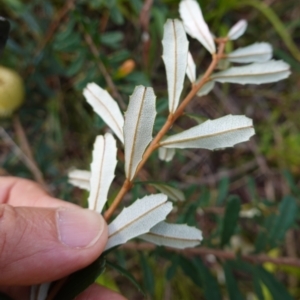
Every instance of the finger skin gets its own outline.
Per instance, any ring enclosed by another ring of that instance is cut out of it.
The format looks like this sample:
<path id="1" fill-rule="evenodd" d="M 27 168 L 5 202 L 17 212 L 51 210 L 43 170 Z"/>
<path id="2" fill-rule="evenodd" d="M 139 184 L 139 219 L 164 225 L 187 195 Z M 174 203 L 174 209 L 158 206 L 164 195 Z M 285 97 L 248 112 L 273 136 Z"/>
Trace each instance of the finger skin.
<path id="1" fill-rule="evenodd" d="M 76 300 L 126 300 L 126 298 L 125 298 L 121 295 L 102 286 L 95 284 L 93 284 L 86 290 L 77 297 L 76 296 Z"/>
<path id="2" fill-rule="evenodd" d="M 107 241 L 107 226 L 100 215 L 96 215 L 97 221 L 99 217 L 101 226 L 97 227 L 97 240 L 87 247 L 71 247 L 62 242 L 62 238 L 59 234 L 58 225 L 59 220 L 58 213 L 62 208 L 56 208 L 59 206 L 66 210 L 80 211 L 80 215 L 83 210 L 74 205 L 66 204 L 62 201 L 50 197 L 40 188 L 35 184 L 29 181 L 25 180 L 20 181 L 13 178 L 0 178 L 0 202 L 5 203 L 0 205 L 0 285 L 12 286 L 21 285 L 31 285 L 58 279 L 86 266 L 94 261 L 102 252 Z M 23 207 L 17 207 L 20 202 Z M 77 220 L 79 225 L 81 220 Z M 90 232 L 85 233 L 87 236 Z"/>
<path id="3" fill-rule="evenodd" d="M 74 204 L 54 198 L 48 195 L 45 190 L 43 190 L 41 186 L 34 182 L 29 180 L 12 177 L 0 177 L 0 203 L 4 203 L 9 204 L 13 206 L 48 207 L 79 207 Z"/>
<path id="4" fill-rule="evenodd" d="M 28 299 L 30 290 L 29 285 L 52 281 L 65 276 L 89 264 L 99 256 L 103 249 L 107 240 L 107 229 L 105 225 L 103 231 L 98 241 L 91 247 L 84 249 L 71 249 L 57 241 L 56 226 L 56 219 L 57 207 L 76 208 L 76 205 L 50 197 L 39 185 L 31 181 L 12 177 L 0 177 L 0 286 L 0 291 L 4 292 L 11 296 L 13 299 L 20 300 Z M 119 294 L 98 285 L 94 284 L 76 298 L 76 300 L 124 300 L 125 298 Z M 1 228 L 5 228 L 4 232 Z"/>

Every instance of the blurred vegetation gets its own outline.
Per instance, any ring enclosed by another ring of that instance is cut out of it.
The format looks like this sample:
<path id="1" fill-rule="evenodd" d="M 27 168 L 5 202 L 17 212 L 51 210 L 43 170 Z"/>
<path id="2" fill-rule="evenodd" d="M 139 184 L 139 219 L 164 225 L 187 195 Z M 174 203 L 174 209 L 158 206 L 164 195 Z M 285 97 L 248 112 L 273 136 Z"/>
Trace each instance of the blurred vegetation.
<path id="1" fill-rule="evenodd" d="M 224 257 L 207 253 L 196 255 L 172 253 L 162 248 L 146 251 L 118 250 L 108 258 L 128 270 L 140 284 L 150 299 L 300 299 L 300 267 L 276 263 L 257 264 L 255 260 L 245 259 L 244 255 L 264 254 L 274 258 L 287 257 L 300 261 L 299 232 L 300 202 L 300 76 L 300 7 L 296 1 L 218 0 L 214 1 L 202 0 L 201 5 L 206 20 L 216 35 L 224 35 L 235 22 L 243 18 L 249 21 L 248 31 L 237 41 L 228 45 L 228 50 L 260 41 L 268 41 L 273 45 L 275 57 L 291 64 L 292 74 L 288 80 L 261 86 L 218 85 L 208 96 L 194 100 L 187 110 L 187 115 L 181 118 L 173 128 L 175 132 L 196 122 L 187 116 L 193 112 L 203 118 L 216 118 L 229 113 L 246 115 L 253 118 L 257 134 L 251 141 L 234 148 L 215 152 L 203 150 L 178 150 L 172 163 L 161 163 L 154 154 L 140 175 L 139 181 L 161 180 L 181 189 L 188 200 L 179 204 L 174 221 L 196 226 L 203 230 L 204 238 L 203 246 L 222 252 L 236 253 L 236 260 L 228 260 Z M 161 57 L 161 43 L 163 24 L 167 18 L 178 18 L 178 1 L 172 0 L 159 1 L 125 0 L 94 0 L 62 1 L 42 1 L 0 0 L 0 15 L 9 19 L 12 28 L 7 46 L 0 59 L 0 63 L 17 71 L 24 79 L 26 86 L 26 101 L 17 113 L 30 144 L 33 155 L 51 193 L 56 196 L 85 206 L 86 192 L 71 187 L 67 182 L 67 172 L 72 166 L 88 170 L 91 159 L 91 151 L 95 136 L 106 131 L 104 122 L 94 114 L 82 95 L 82 91 L 86 84 L 92 81 L 109 90 L 124 111 L 135 86 L 141 84 L 155 87 L 158 115 L 155 126 L 156 132 L 167 116 L 167 97 L 165 73 Z M 14 145 L 1 138 L 0 143 L 0 173 L 29 178 L 34 178 Z M 143 299 L 142 294 L 122 276 L 113 270 L 104 274 L 98 281 L 122 292 L 128 299 Z M 210 57 L 197 41 L 190 40 L 190 47 L 200 73 L 209 65 Z M 16 124 L 12 119 L 0 119 L 1 125 L 13 140 L 22 147 Z M 136 184 L 126 202 L 153 191 L 152 186 Z M 116 177 L 111 194 L 112 199 L 124 179 L 123 164 L 118 163 Z M 145 3 L 150 5 L 148 11 Z"/>

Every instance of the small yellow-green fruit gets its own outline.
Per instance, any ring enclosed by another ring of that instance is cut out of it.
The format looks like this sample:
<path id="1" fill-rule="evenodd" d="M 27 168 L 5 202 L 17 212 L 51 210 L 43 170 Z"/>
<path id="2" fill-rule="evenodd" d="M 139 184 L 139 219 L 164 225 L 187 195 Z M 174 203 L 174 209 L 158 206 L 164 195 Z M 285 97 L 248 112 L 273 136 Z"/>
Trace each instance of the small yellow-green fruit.
<path id="1" fill-rule="evenodd" d="M 11 69 L 1 66 L 0 67 L 0 117 L 4 117 L 9 116 L 21 105 L 24 100 L 25 91 L 24 86 L 23 80 L 18 73 Z"/>

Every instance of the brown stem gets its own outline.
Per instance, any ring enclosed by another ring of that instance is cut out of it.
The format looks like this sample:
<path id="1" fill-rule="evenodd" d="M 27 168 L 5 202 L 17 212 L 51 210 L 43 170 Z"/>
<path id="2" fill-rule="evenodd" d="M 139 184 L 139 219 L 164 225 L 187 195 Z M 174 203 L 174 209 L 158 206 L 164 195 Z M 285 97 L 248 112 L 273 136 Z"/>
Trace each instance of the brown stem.
<path id="1" fill-rule="evenodd" d="M 145 163 L 153 152 L 155 150 L 159 147 L 159 142 L 172 126 L 176 119 L 181 116 L 185 108 L 192 99 L 196 94 L 201 87 L 208 81 L 212 73 L 216 67 L 223 54 L 225 46 L 227 39 L 222 39 L 224 40 L 220 40 L 219 45 L 218 53 L 213 55 L 212 61 L 202 78 L 197 84 L 193 85 L 191 90 L 174 113 L 170 113 L 166 122 L 161 129 L 154 138 L 145 152 L 143 156 L 142 160 L 138 166 L 134 176 L 132 180 L 126 179 L 117 195 L 108 209 L 104 214 L 104 219 L 108 221 L 120 203 L 127 192 L 132 188 L 133 184 L 132 182 Z M 96 47 L 91 38 L 92 37 L 85 33 L 84 37 L 92 52 L 97 59 L 98 57 L 98 52 Z M 47 296 L 47 300 L 51 300 L 55 294 L 56 294 L 60 287 L 65 282 L 66 278 L 64 278 L 56 283 L 56 289 L 51 293 L 51 297 Z M 103 75 L 107 72 L 102 62 L 98 60 L 98 65 L 100 70 L 104 71 Z M 108 83 L 112 78 L 108 77 L 109 79 Z M 114 84 L 112 89 L 115 90 Z M 108 78 L 104 76 L 106 80 Z"/>
<path id="2" fill-rule="evenodd" d="M 134 176 L 132 180 L 134 179 L 146 162 L 150 156 L 159 146 L 159 142 L 172 126 L 177 119 L 181 116 L 184 111 L 186 107 L 196 94 L 203 86 L 209 79 L 212 73 L 216 67 L 220 59 L 222 58 L 225 46 L 227 39 L 220 41 L 220 42 L 217 54 L 213 54 L 213 58 L 211 63 L 200 81 L 195 85 L 193 85 L 191 90 L 182 102 L 174 113 L 170 113 L 167 120 L 163 126 L 152 141 L 145 152 L 142 159 L 137 168 Z M 121 201 L 123 197 L 129 190 L 132 186 L 132 184 L 125 184 L 125 181 L 123 185 L 110 207 L 104 215 L 106 222 L 110 218 L 117 207 Z M 130 182 L 127 178 L 126 181 Z"/>
<path id="3" fill-rule="evenodd" d="M 56 31 L 59 27 L 60 24 L 62 20 L 71 10 L 75 8 L 75 6 L 76 0 L 70 0 L 65 3 L 65 4 L 61 9 L 61 10 L 56 13 L 55 16 L 54 20 L 52 22 L 48 27 L 49 28 L 46 34 L 44 39 L 37 48 L 36 55 L 36 57 L 49 42 Z"/>
<path id="4" fill-rule="evenodd" d="M 122 200 L 124 196 L 127 192 L 132 186 L 132 182 L 131 182 L 127 179 L 126 179 L 123 184 L 123 185 L 118 194 L 111 205 L 108 209 L 104 214 L 104 218 L 107 222 L 112 215 L 115 210 Z"/>
<path id="5" fill-rule="evenodd" d="M 94 57 L 97 62 L 97 65 L 99 70 L 103 76 L 109 89 L 111 90 L 113 97 L 117 99 L 119 104 L 123 110 L 125 109 L 125 105 L 124 101 L 122 97 L 119 93 L 114 83 L 107 70 L 105 66 L 99 58 L 99 52 L 91 36 L 91 35 L 86 32 L 84 34 L 84 38 Z"/>
<path id="6" fill-rule="evenodd" d="M 18 140 L 20 144 L 20 148 L 31 162 L 29 165 L 30 166 L 30 170 L 32 173 L 36 181 L 41 185 L 47 190 L 48 190 L 47 186 L 42 173 L 38 166 L 37 162 L 35 160 L 26 135 L 23 127 L 20 120 L 19 116 L 16 113 L 13 118 L 13 123 L 14 127 Z"/>
<path id="7" fill-rule="evenodd" d="M 300 267 L 300 259 L 292 257 L 281 257 L 273 258 L 263 254 L 253 255 L 241 255 L 237 256 L 236 253 L 230 251 L 226 251 L 218 249 L 214 249 L 206 247 L 201 247 L 197 248 L 192 248 L 181 250 L 183 249 L 166 248 L 168 251 L 175 252 L 188 256 L 200 256 L 213 255 L 221 259 L 229 260 L 233 260 L 237 258 L 258 264 L 262 264 L 266 262 L 270 262 L 279 265 L 287 265 L 296 267 Z M 129 250 L 148 250 L 148 251 L 156 249 L 155 245 L 148 243 L 139 243 L 129 242 L 121 246 L 122 249 Z"/>

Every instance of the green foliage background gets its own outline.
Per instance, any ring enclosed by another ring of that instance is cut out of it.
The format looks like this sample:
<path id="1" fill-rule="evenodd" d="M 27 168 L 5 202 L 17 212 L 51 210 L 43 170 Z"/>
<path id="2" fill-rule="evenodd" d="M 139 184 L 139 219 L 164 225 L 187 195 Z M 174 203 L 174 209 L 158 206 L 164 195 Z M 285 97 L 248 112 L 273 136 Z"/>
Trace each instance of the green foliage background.
<path id="1" fill-rule="evenodd" d="M 154 154 L 139 178 L 140 181 L 160 180 L 183 190 L 188 201 L 179 204 L 177 213 L 172 215 L 173 221 L 196 226 L 203 230 L 204 238 L 203 247 L 236 253 L 236 260 L 227 260 L 210 255 L 192 256 L 170 252 L 159 248 L 153 251 L 118 250 L 108 258 L 128 270 L 142 287 L 149 299 L 259 299 L 300 299 L 300 268 L 280 264 L 254 264 L 242 258 L 244 254 L 263 254 L 278 257 L 288 256 L 300 260 L 299 204 L 300 186 L 300 106 L 299 102 L 300 44 L 300 8 L 295 0 L 278 1 L 234 0 L 200 1 L 206 19 L 215 35 L 224 35 L 235 22 L 244 17 L 250 23 L 247 32 L 237 42 L 228 44 L 228 50 L 260 41 L 267 41 L 273 45 L 275 57 L 291 64 L 292 74 L 288 80 L 269 85 L 255 86 L 218 85 L 210 95 L 193 100 L 186 113 L 173 128 L 175 132 L 197 122 L 189 116 L 196 114 L 203 119 L 219 117 L 229 113 L 246 115 L 253 118 L 257 134 L 251 141 L 233 149 L 211 152 L 204 150 L 178 151 L 172 163 L 161 163 Z M 80 0 L 64 15 L 64 9 L 69 2 L 53 1 L 40 1 L 0 0 L 0 14 L 10 19 L 12 28 L 7 46 L 0 60 L 1 64 L 17 70 L 23 76 L 26 86 L 26 101 L 18 113 L 39 166 L 51 191 L 55 196 L 86 206 L 86 193 L 67 184 L 67 171 L 73 166 L 84 169 L 89 169 L 92 145 L 96 135 L 106 131 L 105 124 L 92 111 L 83 98 L 82 91 L 86 84 L 93 81 L 113 92 L 107 84 L 103 71 L 104 67 L 121 97 L 120 104 L 123 111 L 136 84 L 153 86 L 156 92 L 158 117 L 155 126 L 157 132 L 167 116 L 167 98 L 165 73 L 161 57 L 161 40 L 165 19 L 178 17 L 178 0 L 154 1 L 149 14 L 149 28 L 143 28 L 144 18 L 140 16 L 144 4 L 143 0 Z M 29 178 L 33 175 L 4 141 L 0 141 L 1 173 Z M 109 269 L 98 281 L 121 292 L 130 299 L 143 299 L 142 294 L 116 271 Z M 197 41 L 190 40 L 191 51 L 197 63 L 198 73 L 204 72 L 211 58 Z M 136 184 L 126 202 L 156 190 L 148 184 Z M 113 198 L 124 178 L 122 161 L 117 168 L 117 175 L 109 197 Z M 135 61 L 134 71 L 123 75 L 119 68 L 127 60 Z M 13 139 L 17 140 L 10 118 L 0 122 Z M 259 213 L 251 218 L 241 217 L 240 212 L 254 209 Z M 150 44 L 145 43 L 145 29 L 149 34 Z M 93 41 L 97 53 L 93 53 L 89 39 Z M 186 91 L 190 87 L 186 81 Z"/>

